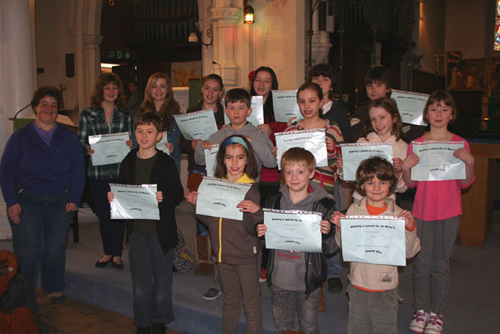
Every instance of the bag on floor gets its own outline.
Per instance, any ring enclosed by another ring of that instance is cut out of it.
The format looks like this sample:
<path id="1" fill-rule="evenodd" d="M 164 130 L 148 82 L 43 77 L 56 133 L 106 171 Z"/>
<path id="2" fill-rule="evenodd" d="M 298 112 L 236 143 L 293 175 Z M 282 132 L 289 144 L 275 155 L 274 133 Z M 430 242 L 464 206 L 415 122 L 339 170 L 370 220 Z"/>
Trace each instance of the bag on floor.
<path id="1" fill-rule="evenodd" d="M 174 250 L 173 257 L 173 264 L 176 271 L 185 273 L 193 269 L 196 265 L 196 260 L 194 255 L 190 252 L 182 249 L 184 247 L 185 241 L 181 231 L 182 230 L 178 230 L 178 241 L 177 245 Z"/>

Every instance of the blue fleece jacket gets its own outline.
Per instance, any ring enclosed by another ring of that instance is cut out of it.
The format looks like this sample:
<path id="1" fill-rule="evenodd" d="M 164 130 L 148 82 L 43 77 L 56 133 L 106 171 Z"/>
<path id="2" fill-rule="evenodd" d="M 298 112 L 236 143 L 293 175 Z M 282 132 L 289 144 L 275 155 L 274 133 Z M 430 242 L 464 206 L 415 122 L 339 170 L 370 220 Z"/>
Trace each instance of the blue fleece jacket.
<path id="1" fill-rule="evenodd" d="M 69 202 L 79 205 L 85 183 L 85 166 L 80 144 L 75 134 L 70 130 L 58 124 L 48 146 L 35 131 L 35 122 L 28 124 L 12 134 L 5 147 L 0 164 L 0 184 L 3 196 L 8 207 L 18 203 L 16 196 L 16 190 L 18 186 L 43 195 L 54 195 L 66 190 L 70 190 L 70 197 Z"/>

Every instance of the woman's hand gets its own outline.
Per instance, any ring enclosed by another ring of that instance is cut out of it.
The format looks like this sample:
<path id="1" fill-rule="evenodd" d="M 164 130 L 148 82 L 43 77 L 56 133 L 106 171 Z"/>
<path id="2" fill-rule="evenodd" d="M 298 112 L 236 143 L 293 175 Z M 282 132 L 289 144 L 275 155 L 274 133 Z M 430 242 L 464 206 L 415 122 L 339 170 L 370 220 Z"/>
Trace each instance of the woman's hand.
<path id="1" fill-rule="evenodd" d="M 332 215 L 330 221 L 330 222 L 336 226 L 336 231 L 339 232 L 341 231 L 341 225 L 340 220 L 341 218 L 345 218 L 345 215 L 338 211 L 335 211 Z"/>
<path id="2" fill-rule="evenodd" d="M 174 144 L 172 143 L 165 143 L 166 148 L 168 149 L 171 154 L 173 153 L 174 149 Z"/>
<path id="3" fill-rule="evenodd" d="M 419 163 L 419 156 L 414 153 L 413 153 L 406 157 L 401 166 L 401 169 L 406 171 L 410 171 L 412 167 L 413 167 Z"/>
<path id="4" fill-rule="evenodd" d="M 163 195 L 162 191 L 157 191 L 156 194 L 156 198 L 158 202 L 158 203 L 162 203 L 163 199 Z"/>
<path id="5" fill-rule="evenodd" d="M 338 156 L 336 162 L 337 170 L 343 170 L 343 158 L 340 156 Z"/>
<path id="6" fill-rule="evenodd" d="M 208 149 L 210 150 L 212 146 L 212 143 L 209 141 L 206 140 L 202 142 L 202 148 L 204 149 Z"/>
<path id="7" fill-rule="evenodd" d="M 393 165 L 396 176 L 398 176 L 399 177 L 402 171 L 402 163 L 403 163 L 402 159 L 398 158 L 393 158 L 392 161 L 393 161 Z"/>
<path id="8" fill-rule="evenodd" d="M 264 224 L 258 224 L 256 229 L 257 231 L 257 235 L 258 237 L 262 237 L 267 231 L 267 226 Z"/>
<path id="9" fill-rule="evenodd" d="M 474 158 L 466 149 L 462 148 L 458 149 L 453 153 L 453 155 L 454 157 L 462 161 L 466 164 L 469 164 L 474 163 L 475 159 Z"/>
<path id="10" fill-rule="evenodd" d="M 409 230 L 413 230 L 415 228 L 416 222 L 411 212 L 407 210 L 402 210 L 398 215 L 397 217 L 400 218 L 404 218 L 405 220 L 405 228 Z"/>
<path id="11" fill-rule="evenodd" d="M 260 206 L 250 200 L 244 200 L 238 204 L 237 207 L 238 208 L 240 209 L 240 212 L 244 212 L 255 213 L 260 209 Z"/>
<path id="12" fill-rule="evenodd" d="M 272 130 L 270 126 L 267 124 L 261 124 L 257 125 L 257 128 L 263 132 L 268 136 L 270 136 L 272 134 Z"/>
<path id="13" fill-rule="evenodd" d="M 77 208 L 76 204 L 70 202 L 66 204 L 66 213 L 70 212 L 71 211 L 77 211 L 78 207 Z"/>
<path id="14" fill-rule="evenodd" d="M 272 150 L 272 154 L 276 157 L 277 157 L 277 149 L 278 151 L 277 146 L 274 146 Z"/>
<path id="15" fill-rule="evenodd" d="M 187 201 L 188 202 L 194 205 L 196 205 L 197 201 L 197 198 L 198 192 L 196 191 L 191 192 L 188 188 L 184 194 L 184 197 Z"/>
<path id="16" fill-rule="evenodd" d="M 107 192 L 108 203 L 111 203 L 114 199 L 114 195 L 112 191 L 108 191 L 110 192 Z"/>
<path id="17" fill-rule="evenodd" d="M 94 154 L 95 151 L 89 147 L 88 150 L 87 154 L 88 152 L 88 155 L 90 155 Z"/>
<path id="18" fill-rule="evenodd" d="M 7 210 L 9 218 L 16 224 L 20 223 L 20 216 L 21 208 L 20 204 L 15 204 L 11 206 L 7 208 Z"/>
<path id="19" fill-rule="evenodd" d="M 294 121 L 298 118 L 296 117 L 292 117 L 288 120 L 287 125 L 287 127 L 291 127 L 289 126 L 294 125 Z M 295 123 L 296 125 L 296 122 Z"/>
<path id="20" fill-rule="evenodd" d="M 127 140 L 126 143 L 127 146 L 131 149 L 133 149 L 133 141 L 131 140 Z"/>
<path id="21" fill-rule="evenodd" d="M 191 142 L 191 143 L 193 151 L 197 149 L 196 148 L 199 141 L 200 143 L 201 139 L 196 139 L 192 141 Z"/>
<path id="22" fill-rule="evenodd" d="M 321 220 L 320 225 L 320 230 L 322 234 L 328 234 L 330 232 L 331 228 L 331 223 L 329 221 L 325 220 Z"/>

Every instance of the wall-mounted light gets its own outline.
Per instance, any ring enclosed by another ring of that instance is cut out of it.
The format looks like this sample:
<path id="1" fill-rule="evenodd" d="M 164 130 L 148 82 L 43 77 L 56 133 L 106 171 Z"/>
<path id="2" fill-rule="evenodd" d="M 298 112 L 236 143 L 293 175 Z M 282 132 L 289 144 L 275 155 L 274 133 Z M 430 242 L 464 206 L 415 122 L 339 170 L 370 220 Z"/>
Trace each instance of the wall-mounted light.
<path id="1" fill-rule="evenodd" d="M 207 47 L 213 45 L 213 32 L 210 28 L 205 31 L 206 35 L 210 40 L 210 42 L 208 43 L 203 42 L 203 33 L 199 28 L 199 23 L 198 21 L 194 23 L 195 27 L 195 31 L 190 34 L 188 38 L 189 43 L 200 43 L 205 46 Z"/>
<path id="2" fill-rule="evenodd" d="M 249 5 L 247 0 L 245 1 L 244 14 L 244 24 L 252 24 L 255 22 L 254 17 L 254 11 L 253 7 Z"/>

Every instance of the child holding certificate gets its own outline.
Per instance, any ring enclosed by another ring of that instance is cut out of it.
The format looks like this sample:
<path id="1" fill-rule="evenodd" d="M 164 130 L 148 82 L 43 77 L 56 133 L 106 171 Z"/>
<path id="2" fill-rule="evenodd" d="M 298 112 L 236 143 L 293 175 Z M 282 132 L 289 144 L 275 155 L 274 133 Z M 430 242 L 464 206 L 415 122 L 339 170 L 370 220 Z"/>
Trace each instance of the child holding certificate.
<path id="1" fill-rule="evenodd" d="M 402 126 L 401 117 L 396 104 L 394 100 L 390 98 L 381 98 L 371 102 L 368 106 L 369 111 L 365 123 L 364 129 L 361 136 L 356 143 L 383 143 L 392 144 L 393 154 L 393 159 L 392 159 L 396 177 L 398 179 L 395 192 L 401 193 L 405 192 L 407 188 L 402 178 L 402 161 L 406 158 L 408 146 L 402 139 Z M 343 175 L 343 159 L 339 157 L 337 163 L 337 173 L 341 179 Z M 358 202 L 363 196 L 356 191 L 353 194 L 354 202 Z M 390 197 L 395 199 L 394 192 Z"/>
<path id="2" fill-rule="evenodd" d="M 322 220 L 320 224 L 320 230 L 322 234 L 322 247 L 323 253 L 295 252 L 283 250 L 270 250 L 267 269 L 268 277 L 268 283 L 271 288 L 271 294 L 273 316 L 276 326 L 276 333 L 282 333 L 294 328 L 294 321 L 296 310 L 298 315 L 299 331 L 306 333 L 319 333 L 318 314 L 322 284 L 327 280 L 327 268 L 325 254 L 332 254 L 336 249 L 329 219 L 335 207 L 327 192 L 317 183 L 309 181 L 314 177 L 316 161 L 312 153 L 302 148 L 293 147 L 285 152 L 281 160 L 281 166 L 285 181 L 285 185 L 281 189 L 281 193 L 270 198 L 266 203 L 267 208 L 286 210 L 313 211 L 322 213 Z M 262 237 L 267 231 L 267 226 L 260 223 L 257 227 L 258 236 Z"/>
<path id="3" fill-rule="evenodd" d="M 411 188 L 417 188 L 412 212 L 416 218 L 418 227 L 417 232 L 422 244 L 422 250 L 415 258 L 413 275 L 414 287 L 414 315 L 409 327 L 412 333 L 442 333 L 443 318 L 442 313 L 449 284 L 449 263 L 458 233 L 461 210 L 461 190 L 470 187 L 474 180 L 474 169 L 475 159 L 470 153 L 469 143 L 462 138 L 450 132 L 446 127 L 457 118 L 457 112 L 452 96 L 446 91 L 435 91 L 429 98 L 425 107 L 423 115 L 424 121 L 430 125 L 430 131 L 423 136 L 415 140 L 415 142 L 443 141 L 450 142 L 464 142 L 464 148 L 459 149 L 454 152 L 454 157 L 465 162 L 465 179 L 461 180 L 429 181 L 411 181 L 411 169 L 419 163 L 419 157 L 413 153 L 413 142 L 408 149 L 408 156 L 402 166 L 404 182 Z"/>
<path id="4" fill-rule="evenodd" d="M 349 278 L 351 284 L 347 289 L 349 300 L 349 311 L 347 327 L 347 334 L 379 333 L 384 334 L 390 333 L 397 334 L 398 296 L 398 270 L 397 266 L 351 262 Z M 354 215 L 391 216 L 405 219 L 405 234 L 406 258 L 410 258 L 416 255 L 420 248 L 420 244 L 416 231 L 416 224 L 411 212 L 402 209 L 396 205 L 394 200 L 388 196 L 395 191 L 397 180 L 393 166 L 386 160 L 380 157 L 373 157 L 362 161 L 356 172 L 356 190 L 364 197 L 357 203 L 352 204 L 347 211 L 347 215 Z M 335 212 L 332 216 L 332 221 L 337 227 L 336 242 L 341 247 L 340 219 L 345 217 L 341 212 Z"/>
<path id="5" fill-rule="evenodd" d="M 137 327 L 137 334 L 151 333 L 162 334 L 166 333 L 166 325 L 174 320 L 172 297 L 172 280 L 173 252 L 174 248 L 177 243 L 177 228 L 175 218 L 175 207 L 183 200 L 183 188 L 173 159 L 165 153 L 156 149 L 156 143 L 160 141 L 162 136 L 162 121 L 159 116 L 151 112 L 140 114 L 135 123 L 135 135 L 139 148 L 130 152 L 120 165 L 119 182 L 123 184 L 156 184 L 158 190 L 156 195 L 160 213 L 160 220 L 127 220 L 127 240 L 130 244 L 130 269 L 133 286 L 134 314 L 134 323 Z M 113 192 L 108 192 L 108 199 L 110 203 L 114 198 Z"/>
<path id="6" fill-rule="evenodd" d="M 246 329 L 245 333 L 262 333 L 262 320 L 257 253 L 258 241 L 256 237 L 256 224 L 262 222 L 263 214 L 259 207 L 260 197 L 257 184 L 255 180 L 258 174 L 257 164 L 252 146 L 245 136 L 234 135 L 222 140 L 216 159 L 217 163 L 214 176 L 236 182 L 252 184 L 244 199 L 237 206 L 243 214 L 243 221 L 200 215 L 196 218 L 209 227 L 213 252 L 216 256 L 217 264 L 224 301 L 222 313 L 222 333 L 226 334 L 237 333 L 241 308 L 240 293 L 242 297 L 245 314 Z M 187 201 L 196 205 L 198 192 L 193 192 L 188 189 L 185 194 Z"/>

